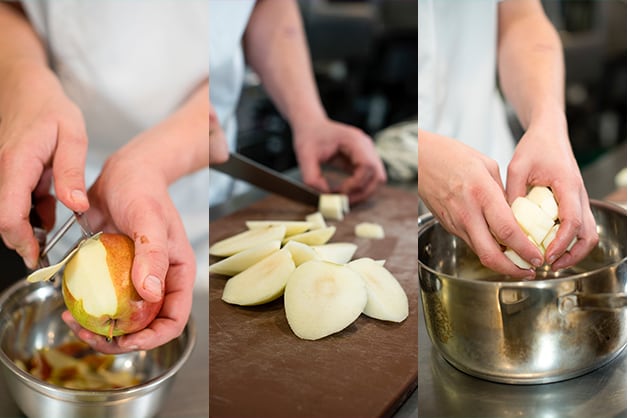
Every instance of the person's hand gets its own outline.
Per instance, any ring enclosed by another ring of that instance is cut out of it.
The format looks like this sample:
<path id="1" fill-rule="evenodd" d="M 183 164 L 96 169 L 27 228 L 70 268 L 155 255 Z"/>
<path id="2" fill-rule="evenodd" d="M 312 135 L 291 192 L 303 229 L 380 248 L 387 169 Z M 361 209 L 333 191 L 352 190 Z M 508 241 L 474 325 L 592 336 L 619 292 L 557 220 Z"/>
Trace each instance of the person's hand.
<path id="1" fill-rule="evenodd" d="M 210 102 L 209 113 L 209 142 L 210 146 L 209 151 L 209 165 L 224 163 L 223 162 L 227 161 L 229 154 L 228 146 L 225 134 L 219 122 L 215 111 Z"/>
<path id="2" fill-rule="evenodd" d="M 518 144 L 508 169 L 507 188 L 508 201 L 512 202 L 516 197 L 525 195 L 529 186 L 550 186 L 558 203 L 560 226 L 556 237 L 547 249 L 545 256 L 546 261 L 556 270 L 574 265 L 588 254 L 599 241 L 594 218 L 590 208 L 589 199 L 576 161 L 571 148 L 565 123 L 558 124 L 552 123 L 552 115 L 546 114 L 546 119 L 530 126 Z M 566 249 L 574 237 L 578 239 L 576 243 L 567 253 Z M 565 116 L 557 115 L 553 120 L 563 121 Z"/>
<path id="3" fill-rule="evenodd" d="M 333 191 L 348 195 L 351 203 L 355 203 L 364 200 L 374 193 L 378 186 L 386 182 L 386 174 L 383 164 L 376 151 L 372 141 L 361 129 L 327 119 L 320 121 L 313 121 L 305 126 L 301 126 L 294 131 L 294 143 L 295 151 L 304 182 L 309 185 L 324 192 L 330 192 L 330 187 L 321 170 L 321 164 L 326 163 L 334 164 L 351 175 L 340 184 L 339 189 Z"/>
<path id="4" fill-rule="evenodd" d="M 484 155 L 456 140 L 419 130 L 419 169 L 418 188 L 420 196 L 433 215 L 437 217 L 447 231 L 462 238 L 475 252 L 483 265 L 497 272 L 517 277 L 534 277 L 534 271 L 517 268 L 503 253 L 500 243 L 511 248 L 523 258 L 538 267 L 542 264 L 542 254 L 528 239 L 517 223 L 506 199 L 497 163 Z"/>
<path id="5" fill-rule="evenodd" d="M 87 149 L 87 137 L 81 112 L 65 95 L 55 75 L 46 68 L 30 68 L 26 70 L 4 72 L 0 101 L 0 234 L 6 246 L 17 251 L 29 268 L 36 267 L 40 249 L 29 220 L 29 215 L 32 205 L 41 219 L 45 229 L 50 230 L 54 225 L 54 213 L 55 201 L 50 192 L 51 180 L 54 179 L 55 197 L 72 211 L 85 212 L 89 206 L 85 191 L 84 168 Z"/>
<path id="6" fill-rule="evenodd" d="M 80 327 L 68 312 L 64 312 L 63 317 L 78 337 L 100 352 L 117 353 L 141 349 L 149 349 L 162 345 L 175 338 L 183 331 L 191 311 L 196 266 L 194 254 L 179 216 L 168 194 L 168 183 L 157 167 L 136 153 L 126 153 L 124 148 L 107 161 L 100 176 L 88 192 L 92 208 L 87 214 L 92 229 L 124 233 L 133 239 L 135 246 L 135 257 L 132 269 L 132 279 L 135 287 L 141 297 L 148 301 L 155 302 L 163 299 L 163 305 L 157 317 L 147 328 L 132 334 L 116 337 L 110 343 L 104 338 Z"/>

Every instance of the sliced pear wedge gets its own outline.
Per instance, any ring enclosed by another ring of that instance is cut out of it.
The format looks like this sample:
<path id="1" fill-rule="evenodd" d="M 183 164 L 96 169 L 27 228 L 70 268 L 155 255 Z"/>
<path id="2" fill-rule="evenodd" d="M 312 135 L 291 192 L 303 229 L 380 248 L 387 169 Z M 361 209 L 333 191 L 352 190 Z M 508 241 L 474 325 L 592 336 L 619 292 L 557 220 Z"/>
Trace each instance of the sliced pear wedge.
<path id="1" fill-rule="evenodd" d="M 534 186 L 528 193 L 526 197 L 528 199 L 534 203 L 538 206 L 554 221 L 558 219 L 558 205 L 551 190 L 547 187 L 541 186 Z"/>
<path id="2" fill-rule="evenodd" d="M 289 237 L 286 237 L 283 241 L 284 244 L 291 240 L 301 242 L 308 245 L 322 245 L 326 243 L 331 239 L 334 234 L 336 230 L 336 226 L 329 226 L 325 228 L 310 231 L 300 234 L 293 235 Z"/>
<path id="3" fill-rule="evenodd" d="M 223 290 L 222 300 L 228 303 L 233 304 L 246 306 L 257 305 L 269 302 L 276 299 L 282 295 L 288 278 L 295 270 L 295 265 L 289 251 L 283 249 L 277 251 L 240 273 L 232 277 L 227 281 Z"/>
<path id="4" fill-rule="evenodd" d="M 281 248 L 281 240 L 272 240 L 257 245 L 248 249 L 235 254 L 210 265 L 209 270 L 210 273 L 219 274 L 229 276 L 233 276 L 243 271 Z"/>
<path id="5" fill-rule="evenodd" d="M 327 193 L 329 194 L 320 194 L 319 201 L 318 211 L 322 214 L 325 219 L 336 220 L 340 221 L 344 219 L 344 214 L 350 212 L 348 196 L 341 194 Z"/>
<path id="6" fill-rule="evenodd" d="M 361 258 L 348 263 L 348 267 L 361 275 L 365 282 L 368 298 L 362 313 L 368 316 L 377 319 L 395 322 L 401 322 L 407 318 L 409 312 L 407 295 L 398 281 L 387 269 L 371 258 Z"/>
<path id="7" fill-rule="evenodd" d="M 297 234 L 302 233 L 312 228 L 312 223 L 305 221 L 299 221 L 265 220 L 250 220 L 245 222 L 248 229 L 268 228 L 273 226 L 284 225 L 286 228 L 285 236 L 288 236 Z"/>
<path id="8" fill-rule="evenodd" d="M 284 249 L 289 251 L 296 266 L 298 266 L 308 261 L 313 260 L 318 260 L 322 257 L 315 251 L 313 247 L 298 241 L 294 241 L 290 240 L 284 247 Z"/>
<path id="9" fill-rule="evenodd" d="M 209 254 L 221 257 L 228 257 L 240 252 L 248 249 L 265 242 L 276 240 L 281 240 L 285 237 L 286 228 L 283 224 L 269 227 L 247 230 L 214 243 L 209 249 Z"/>
<path id="10" fill-rule="evenodd" d="M 514 216 L 522 230 L 532 238 L 536 245 L 540 245 L 554 224 L 554 220 L 536 204 L 530 200 L 524 197 L 518 197 L 512 202 L 511 208 Z"/>
<path id="11" fill-rule="evenodd" d="M 328 227 L 323 216 L 320 212 L 315 212 L 308 215 L 306 215 L 305 220 L 311 224 L 311 230 L 324 228 Z"/>
<path id="12" fill-rule="evenodd" d="M 346 266 L 323 261 L 311 260 L 297 267 L 288 280 L 284 295 L 284 302 L 286 315 L 290 328 L 300 338 L 308 340 L 316 340 L 343 330 L 358 318 L 367 302 L 367 295 L 365 283 L 360 274 Z"/>
<path id="13" fill-rule="evenodd" d="M 384 239 L 385 235 L 383 227 L 379 224 L 370 222 L 363 222 L 356 225 L 354 229 L 354 232 L 357 237 L 373 239 Z"/>
<path id="14" fill-rule="evenodd" d="M 340 242 L 336 243 L 329 243 L 321 245 L 316 245 L 311 247 L 319 256 L 323 260 L 340 264 L 346 264 L 351 260 L 357 249 L 357 245 L 352 243 L 344 242 Z"/>

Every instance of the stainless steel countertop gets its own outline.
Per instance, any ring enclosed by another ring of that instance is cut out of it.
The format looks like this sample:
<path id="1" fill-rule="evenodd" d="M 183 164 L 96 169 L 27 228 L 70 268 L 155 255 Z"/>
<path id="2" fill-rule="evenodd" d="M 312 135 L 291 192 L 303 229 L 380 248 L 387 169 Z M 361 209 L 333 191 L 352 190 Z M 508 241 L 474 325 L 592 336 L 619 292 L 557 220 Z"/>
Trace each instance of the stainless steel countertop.
<path id="1" fill-rule="evenodd" d="M 189 359 L 176 376 L 170 391 L 157 417 L 170 418 L 182 417 L 191 418 L 209 417 L 208 392 L 209 388 L 208 361 L 208 334 L 209 328 L 208 305 L 209 296 L 207 292 L 199 292 L 194 295 L 192 314 L 197 330 L 197 338 L 196 345 Z M 0 376 L 0 418 L 16 418 L 25 416 L 14 402 L 3 378 Z"/>

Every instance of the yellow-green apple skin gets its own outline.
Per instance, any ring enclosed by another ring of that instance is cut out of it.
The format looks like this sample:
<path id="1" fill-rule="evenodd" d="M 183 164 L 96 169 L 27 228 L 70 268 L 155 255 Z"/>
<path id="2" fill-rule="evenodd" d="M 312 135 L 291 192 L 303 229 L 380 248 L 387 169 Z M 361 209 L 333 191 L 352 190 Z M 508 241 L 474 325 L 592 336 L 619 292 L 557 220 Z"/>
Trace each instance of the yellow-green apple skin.
<path id="1" fill-rule="evenodd" d="M 65 266 L 62 284 L 62 292 L 66 306 L 77 322 L 84 328 L 109 338 L 135 332 L 143 329 L 152 322 L 159 312 L 162 302 L 147 302 L 139 296 L 131 280 L 131 272 L 134 256 L 134 242 L 124 234 L 103 233 L 98 239 L 84 244 Z"/>

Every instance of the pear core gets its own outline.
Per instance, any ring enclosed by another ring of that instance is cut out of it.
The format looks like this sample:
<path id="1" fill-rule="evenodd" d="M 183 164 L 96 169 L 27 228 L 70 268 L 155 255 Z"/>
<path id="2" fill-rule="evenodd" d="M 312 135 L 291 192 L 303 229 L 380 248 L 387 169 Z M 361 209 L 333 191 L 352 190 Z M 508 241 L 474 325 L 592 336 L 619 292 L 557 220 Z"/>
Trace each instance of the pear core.
<path id="1" fill-rule="evenodd" d="M 65 285 L 76 300 L 82 300 L 83 308 L 88 314 L 98 317 L 105 315 L 112 316 L 118 312 L 118 300 L 107 262 L 107 250 L 100 240 L 95 240 L 86 244 L 71 260 L 65 267 Z M 76 273 L 90 271 L 89 281 L 84 275 Z"/>

